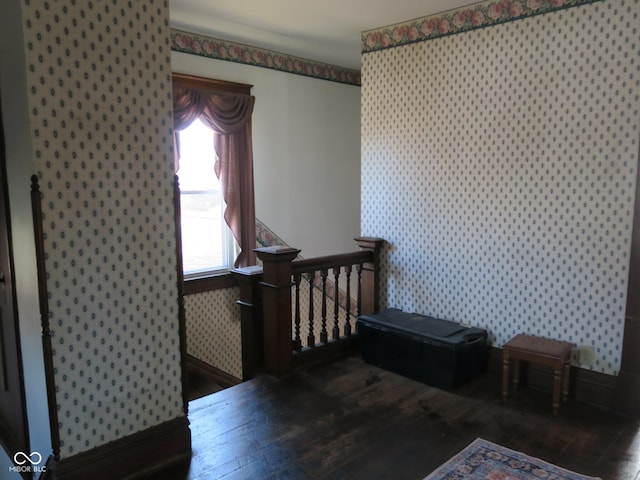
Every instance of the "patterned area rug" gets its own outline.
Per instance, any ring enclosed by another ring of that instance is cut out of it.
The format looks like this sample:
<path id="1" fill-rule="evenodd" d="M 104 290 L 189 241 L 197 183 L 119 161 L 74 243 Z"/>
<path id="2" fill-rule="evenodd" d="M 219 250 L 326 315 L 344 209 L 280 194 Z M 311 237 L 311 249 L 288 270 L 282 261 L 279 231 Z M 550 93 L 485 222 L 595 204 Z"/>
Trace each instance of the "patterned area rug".
<path id="1" fill-rule="evenodd" d="M 482 439 L 478 438 L 459 453 L 429 475 L 423 480 L 457 480 L 464 479 L 497 480 L 601 480 L 597 477 L 591 477 L 578 474 L 530 456 L 509 449 Z"/>

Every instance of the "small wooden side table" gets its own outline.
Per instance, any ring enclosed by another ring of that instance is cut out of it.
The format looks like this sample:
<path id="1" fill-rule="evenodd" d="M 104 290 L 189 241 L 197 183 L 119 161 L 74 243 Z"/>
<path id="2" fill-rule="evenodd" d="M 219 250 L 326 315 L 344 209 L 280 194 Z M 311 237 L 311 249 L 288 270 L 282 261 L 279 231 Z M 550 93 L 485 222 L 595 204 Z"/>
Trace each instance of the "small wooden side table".
<path id="1" fill-rule="evenodd" d="M 554 371 L 553 398 L 552 403 L 554 415 L 558 411 L 560 400 L 560 393 L 562 389 L 563 402 L 567 401 L 568 394 L 571 352 L 573 347 L 571 343 L 524 334 L 518 334 L 502 346 L 503 354 L 503 376 L 502 391 L 503 401 L 507 399 L 509 391 L 509 375 L 510 361 L 514 359 L 514 388 L 518 388 L 520 366 L 519 361 L 524 361 L 536 363 L 552 367 Z"/>

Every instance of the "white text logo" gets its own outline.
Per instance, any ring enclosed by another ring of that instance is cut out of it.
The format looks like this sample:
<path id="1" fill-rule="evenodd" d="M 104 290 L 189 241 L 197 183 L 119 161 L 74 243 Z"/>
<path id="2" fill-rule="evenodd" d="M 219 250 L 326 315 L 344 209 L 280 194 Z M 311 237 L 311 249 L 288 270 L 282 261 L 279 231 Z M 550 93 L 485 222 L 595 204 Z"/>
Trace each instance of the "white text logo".
<path id="1" fill-rule="evenodd" d="M 21 473 L 37 473 L 46 472 L 46 466 L 38 466 L 42 461 L 42 455 L 38 452 L 31 452 L 29 455 L 24 452 L 18 452 L 14 454 L 13 459 L 15 466 L 9 467 L 9 471 Z"/>

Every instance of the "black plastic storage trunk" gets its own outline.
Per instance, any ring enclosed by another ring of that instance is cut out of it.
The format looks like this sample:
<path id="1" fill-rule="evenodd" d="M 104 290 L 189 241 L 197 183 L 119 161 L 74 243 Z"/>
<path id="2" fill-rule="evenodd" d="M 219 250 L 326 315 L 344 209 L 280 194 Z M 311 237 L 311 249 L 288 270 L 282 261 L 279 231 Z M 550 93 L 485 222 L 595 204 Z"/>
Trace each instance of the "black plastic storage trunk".
<path id="1" fill-rule="evenodd" d="M 472 379 L 484 370 L 486 352 L 487 334 L 486 330 L 413 313 L 407 313 L 397 309 L 389 308 L 380 313 L 359 316 L 357 322 L 359 342 L 363 358 L 366 362 L 439 388 L 448 390 L 453 389 Z"/>

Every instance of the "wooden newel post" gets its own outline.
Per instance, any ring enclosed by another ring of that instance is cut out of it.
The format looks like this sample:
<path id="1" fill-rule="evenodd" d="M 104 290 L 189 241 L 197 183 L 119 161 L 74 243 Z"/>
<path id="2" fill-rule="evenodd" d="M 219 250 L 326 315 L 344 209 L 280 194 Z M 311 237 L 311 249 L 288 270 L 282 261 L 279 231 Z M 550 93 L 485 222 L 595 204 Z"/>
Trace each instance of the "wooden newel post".
<path id="1" fill-rule="evenodd" d="M 292 282 L 291 275 L 291 262 L 299 254 L 300 250 L 288 247 L 278 246 L 255 249 L 256 254 L 263 264 L 263 278 L 261 283 L 263 291 L 264 358 L 266 372 L 280 374 L 289 372 L 292 368 L 291 291 Z"/>
<path id="2" fill-rule="evenodd" d="M 253 378 L 258 372 L 264 368 L 263 343 L 262 301 L 259 283 L 262 279 L 262 268 L 258 266 L 252 266 L 233 269 L 231 273 L 238 283 L 240 296 L 236 303 L 242 308 L 240 313 L 241 319 L 242 363 L 242 380 L 245 381 Z"/>
<path id="3" fill-rule="evenodd" d="M 366 314 L 378 312 L 379 306 L 379 294 L 380 290 L 379 283 L 379 254 L 384 240 L 380 238 L 368 237 L 356 237 L 355 240 L 361 250 L 367 250 L 372 252 L 372 262 L 367 262 L 362 264 L 361 277 L 361 293 L 359 314 Z"/>

